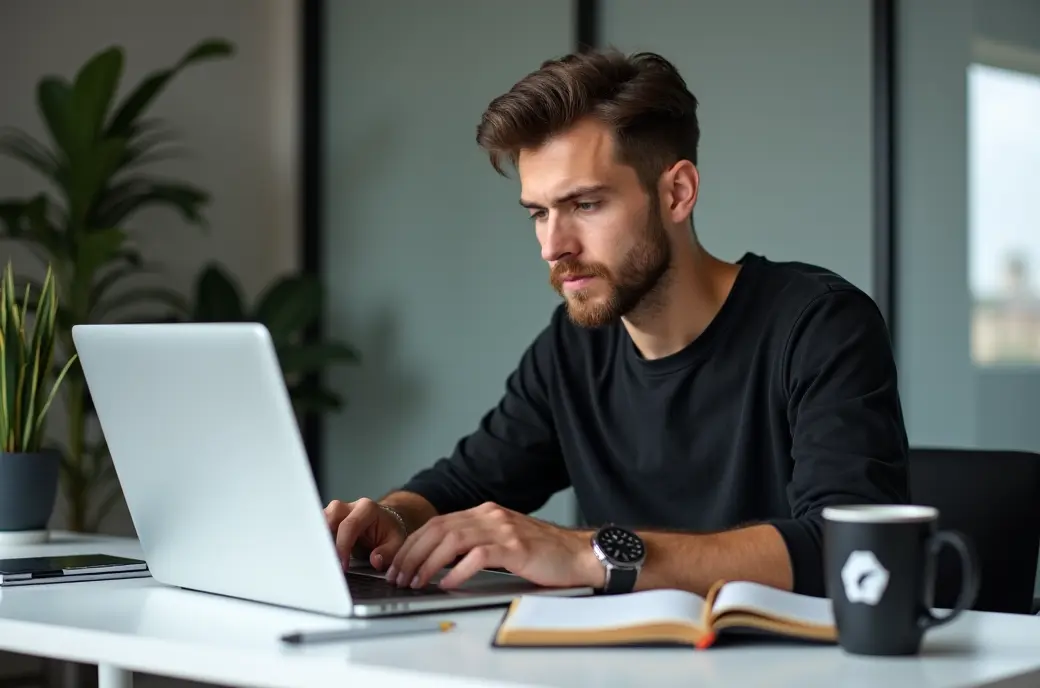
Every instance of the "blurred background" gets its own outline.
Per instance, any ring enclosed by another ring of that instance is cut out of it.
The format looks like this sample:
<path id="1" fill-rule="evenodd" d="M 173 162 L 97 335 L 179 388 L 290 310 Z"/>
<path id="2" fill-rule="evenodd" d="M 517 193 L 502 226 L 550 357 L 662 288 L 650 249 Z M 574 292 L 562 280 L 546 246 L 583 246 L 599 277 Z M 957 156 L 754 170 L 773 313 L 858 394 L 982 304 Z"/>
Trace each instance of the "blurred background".
<path id="1" fill-rule="evenodd" d="M 487 103 L 545 60 L 587 44 L 656 51 L 676 63 L 701 105 L 699 235 L 710 251 L 731 260 L 747 251 L 822 264 L 844 275 L 879 301 L 893 332 L 911 444 L 1040 450 L 1040 114 L 1040 0 L 439 0 L 5 0 L 0 6 L 0 122 L 52 147 L 55 129 L 46 107 L 47 77 L 71 81 L 94 59 L 88 78 L 104 81 L 117 65 L 121 100 L 160 70 L 170 69 L 137 121 L 143 156 L 132 161 L 145 186 L 111 201 L 128 239 L 106 258 L 111 292 L 80 315 L 101 320 L 270 318 L 305 348 L 288 368 L 322 498 L 378 497 L 450 450 L 502 393 L 504 380 L 557 303 L 512 179 L 498 178 L 474 142 L 476 124 Z M 127 535 L 133 527 L 104 465 L 103 438 L 90 434 L 89 411 L 65 406 L 52 420 L 55 437 L 81 437 L 81 473 L 67 477 L 55 525 Z M 27 202 L 54 187 L 21 138 L 0 154 L 0 201 Z M 35 241 L 0 239 L 0 258 L 27 279 L 40 279 L 48 252 Z M 577 517 L 569 493 L 561 493 L 539 515 L 568 524 Z"/>

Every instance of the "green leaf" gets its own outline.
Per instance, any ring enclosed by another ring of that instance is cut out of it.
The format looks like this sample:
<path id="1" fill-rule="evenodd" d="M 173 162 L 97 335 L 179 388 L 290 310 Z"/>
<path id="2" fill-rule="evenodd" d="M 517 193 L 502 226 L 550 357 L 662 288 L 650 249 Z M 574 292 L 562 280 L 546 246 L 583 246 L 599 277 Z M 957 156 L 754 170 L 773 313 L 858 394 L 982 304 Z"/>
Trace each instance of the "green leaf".
<path id="1" fill-rule="evenodd" d="M 54 261 L 64 261 L 71 256 L 66 236 L 62 234 L 52 222 L 50 216 L 51 202 L 46 195 L 41 193 L 29 200 L 23 207 L 24 231 L 21 238 L 34 242 L 45 249 Z"/>
<path id="2" fill-rule="evenodd" d="M 245 318 L 245 309 L 239 288 L 222 267 L 216 264 L 209 264 L 200 275 L 196 283 L 194 297 L 194 307 L 191 317 L 195 322 L 242 322 Z"/>
<path id="3" fill-rule="evenodd" d="M 106 195 L 104 202 L 98 208 L 91 221 L 101 226 L 121 226 L 131 214 L 151 205 L 167 205 L 179 211 L 183 219 L 193 224 L 204 225 L 204 220 L 201 214 L 201 206 L 209 201 L 210 195 L 201 189 L 186 183 L 168 182 L 145 177 L 138 177 L 123 181 L 113 186 Z"/>
<path id="4" fill-rule="evenodd" d="M 290 398 L 296 411 L 300 413 L 320 413 L 339 409 L 343 407 L 344 401 L 339 395 L 325 388 L 308 384 L 300 384 L 289 387 Z"/>
<path id="5" fill-rule="evenodd" d="M 270 331 L 274 341 L 279 344 L 289 342 L 294 334 L 300 333 L 320 316 L 322 309 L 322 286 L 317 278 L 296 275 L 284 277 L 276 281 L 266 289 L 259 299 L 253 319 L 264 324 Z"/>
<path id="6" fill-rule="evenodd" d="M 26 203 L 23 201 L 4 201 L 0 203 L 0 237 L 16 239 L 21 238 L 24 234 L 23 220 L 24 216 Z"/>
<path id="7" fill-rule="evenodd" d="M 232 43 L 226 40 L 220 39 L 209 39 L 201 41 L 197 44 L 184 55 L 178 63 L 177 68 L 179 70 L 193 63 L 208 59 L 231 56 L 234 52 L 234 47 Z"/>
<path id="8" fill-rule="evenodd" d="M 123 71 L 124 55 L 122 48 L 113 46 L 96 54 L 81 67 L 75 79 L 73 87 L 72 106 L 76 116 L 76 130 L 80 146 L 87 148 L 102 133 L 107 115 L 112 103 Z"/>
<path id="9" fill-rule="evenodd" d="M 203 60 L 227 56 L 233 53 L 232 45 L 228 41 L 216 40 L 209 40 L 201 42 L 188 51 L 174 67 L 157 70 L 144 79 L 127 97 L 117 111 L 107 130 L 107 135 L 123 136 L 128 134 L 136 121 L 162 91 L 173 77 L 183 69 L 192 64 Z"/>
<path id="10" fill-rule="evenodd" d="M 360 358 L 358 352 L 348 345 L 336 342 L 324 342 L 292 345 L 281 348 L 278 353 L 282 370 L 285 375 L 314 373 L 322 370 L 329 365 L 336 363 L 356 363 Z"/>
<path id="11" fill-rule="evenodd" d="M 95 273 L 106 264 L 120 256 L 126 239 L 126 234 L 122 229 L 111 228 L 89 232 L 80 236 L 76 264 L 77 275 L 86 281 L 84 287 L 92 283 Z"/>
<path id="12" fill-rule="evenodd" d="M 90 155 L 85 157 L 80 163 L 72 167 L 69 186 L 69 216 L 76 226 L 86 225 L 89 211 L 98 201 L 97 195 L 108 185 L 110 180 L 117 170 L 125 154 L 126 139 L 111 138 L 100 142 L 90 150 Z M 100 222 L 101 227 L 116 227 L 117 223 Z"/>
<path id="13" fill-rule="evenodd" d="M 161 287 L 144 287 L 120 293 L 98 304 L 90 315 L 97 323 L 113 319 L 113 313 L 130 306 L 137 306 L 144 302 L 164 305 L 178 313 L 187 313 L 190 309 L 184 296 L 172 289 Z"/>
<path id="14" fill-rule="evenodd" d="M 45 146 L 27 133 L 16 129 L 8 129 L 6 133 L 0 136 L 0 153 L 18 160 L 28 165 L 36 170 L 49 180 L 57 180 L 60 164 Z"/>
<path id="15" fill-rule="evenodd" d="M 172 145 L 179 139 L 177 135 L 173 130 L 159 128 L 159 121 L 144 121 L 138 123 L 134 126 L 121 164 L 124 170 L 149 163 L 174 157 L 174 154 L 183 148 Z"/>
<path id="16" fill-rule="evenodd" d="M 33 452 L 40 448 L 50 405 L 63 379 L 63 373 L 59 374 L 51 385 L 49 392 L 45 387 L 49 379 L 57 341 L 56 320 L 58 305 L 53 269 L 49 266 L 39 294 L 33 294 L 30 284 L 26 283 L 24 291 L 16 287 L 12 268 L 8 263 L 0 285 L 0 451 L 17 452 Z M 35 297 L 35 315 L 30 319 L 29 311 Z"/>
<path id="17" fill-rule="evenodd" d="M 75 114 L 72 108 L 73 89 L 71 85 L 64 79 L 54 76 L 47 76 L 38 83 L 37 98 L 38 107 L 54 143 L 65 155 L 66 160 L 73 163 L 79 159 L 82 151 L 78 147 L 78 141 L 75 128 Z"/>
<path id="18" fill-rule="evenodd" d="M 158 271 L 158 265 L 144 265 L 128 260 L 127 264 L 114 266 L 94 282 L 89 300 L 92 309 L 105 298 L 106 294 L 117 285 L 128 278 Z M 123 250 L 119 257 L 126 260 L 127 252 Z M 135 256 L 140 259 L 139 255 Z"/>

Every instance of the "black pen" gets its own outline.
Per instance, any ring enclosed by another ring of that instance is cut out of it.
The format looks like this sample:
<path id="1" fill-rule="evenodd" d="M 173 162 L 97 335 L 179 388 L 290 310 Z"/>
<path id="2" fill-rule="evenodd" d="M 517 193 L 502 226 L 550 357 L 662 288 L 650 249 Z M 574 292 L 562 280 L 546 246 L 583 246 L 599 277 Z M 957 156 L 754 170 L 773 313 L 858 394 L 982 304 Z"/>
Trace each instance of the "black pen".
<path id="1" fill-rule="evenodd" d="M 373 638 L 428 632 L 447 632 L 455 627 L 455 623 L 450 621 L 430 622 L 425 621 L 416 623 L 387 625 L 374 625 L 365 627 L 289 633 L 280 637 L 283 642 L 291 644 L 301 644 Z"/>

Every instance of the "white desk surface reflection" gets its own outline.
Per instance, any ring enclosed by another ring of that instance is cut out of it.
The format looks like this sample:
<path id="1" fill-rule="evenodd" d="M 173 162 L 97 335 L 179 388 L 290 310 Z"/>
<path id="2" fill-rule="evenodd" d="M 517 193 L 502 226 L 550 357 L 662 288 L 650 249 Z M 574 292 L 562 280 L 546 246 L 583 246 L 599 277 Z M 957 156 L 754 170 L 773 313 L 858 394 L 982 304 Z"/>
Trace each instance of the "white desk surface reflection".
<path id="1" fill-rule="evenodd" d="M 928 633 L 922 655 L 909 658 L 869 658 L 849 656 L 838 648 L 759 640 L 730 643 L 702 651 L 667 648 L 641 649 L 495 649 L 489 643 L 503 612 L 499 609 L 438 614 L 459 624 L 452 632 L 332 643 L 295 648 L 278 640 L 286 632 L 363 625 L 379 622 L 343 620 L 168 587 L 148 578 L 7 588 L 0 592 L 0 649 L 99 665 L 128 685 L 129 670 L 236 686 L 380 685 L 439 686 L 617 686 L 680 685 L 706 687 L 769 686 L 781 688 L 830 688 L 834 686 L 936 687 L 1040 685 L 1040 617 L 968 612 L 955 622 Z M 141 556 L 135 540 L 60 535 L 46 545 L 2 548 L 0 557 L 100 552 L 126 556 Z"/>

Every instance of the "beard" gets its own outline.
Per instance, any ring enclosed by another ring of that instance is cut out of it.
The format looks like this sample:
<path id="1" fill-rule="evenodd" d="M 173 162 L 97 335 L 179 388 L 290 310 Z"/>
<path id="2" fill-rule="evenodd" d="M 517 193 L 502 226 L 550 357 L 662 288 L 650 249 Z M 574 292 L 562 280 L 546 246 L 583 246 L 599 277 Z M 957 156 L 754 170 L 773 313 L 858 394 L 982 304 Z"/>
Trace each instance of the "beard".
<path id="1" fill-rule="evenodd" d="M 589 328 L 601 327 L 614 322 L 625 316 L 641 315 L 652 310 L 672 261 L 672 249 L 657 207 L 651 203 L 651 211 L 638 242 L 623 258 L 619 268 L 612 270 L 602 263 L 586 263 L 576 260 L 560 261 L 553 266 L 550 273 L 550 284 L 566 301 L 569 319 L 577 325 Z M 605 297 L 597 294 L 598 285 L 594 284 L 588 288 L 576 290 L 564 290 L 564 281 L 575 277 L 597 277 L 606 285 L 607 293 Z"/>

